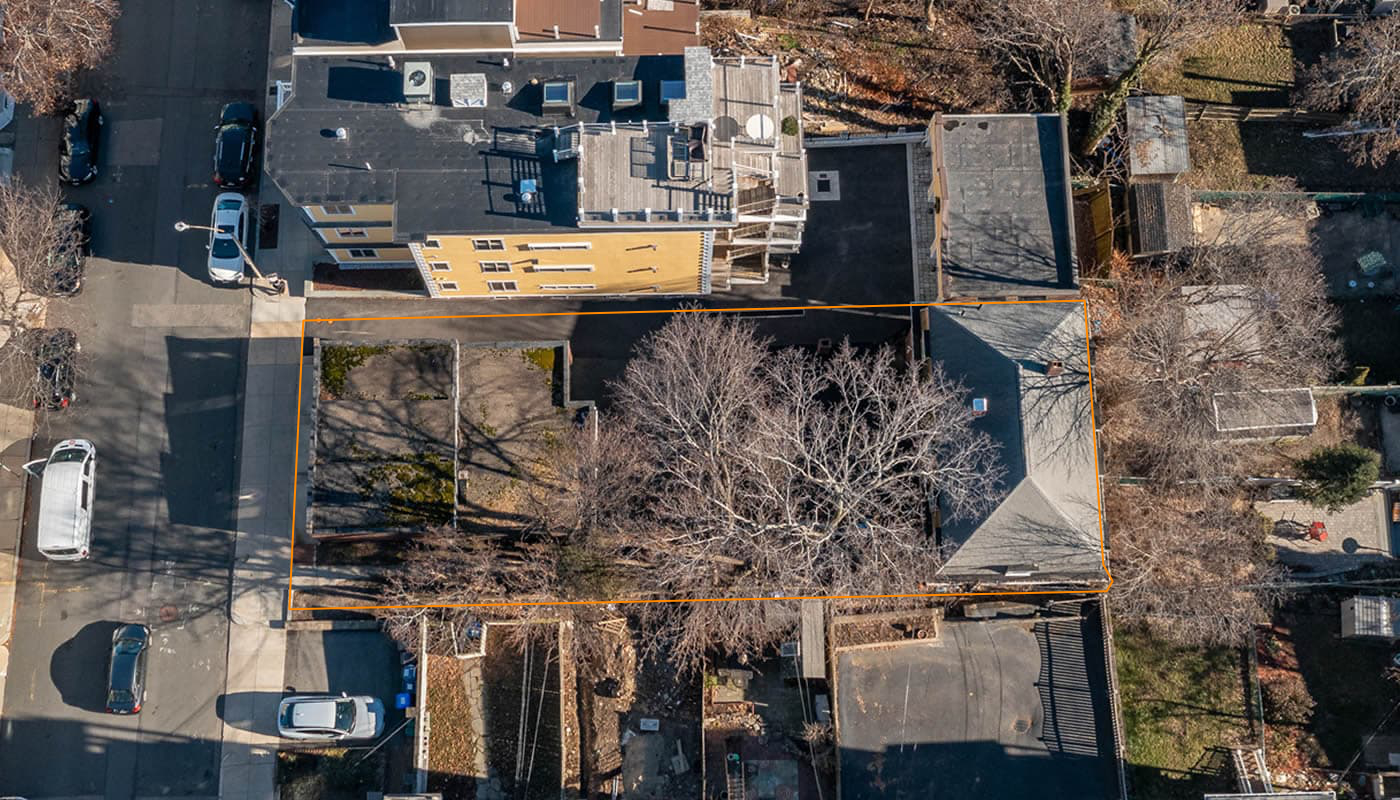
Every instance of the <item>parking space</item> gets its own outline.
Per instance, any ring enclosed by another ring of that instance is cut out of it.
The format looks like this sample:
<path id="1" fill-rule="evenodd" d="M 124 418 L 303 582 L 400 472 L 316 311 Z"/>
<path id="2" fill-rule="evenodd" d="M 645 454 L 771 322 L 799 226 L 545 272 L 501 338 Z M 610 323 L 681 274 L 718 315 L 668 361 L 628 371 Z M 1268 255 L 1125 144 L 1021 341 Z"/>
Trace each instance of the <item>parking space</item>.
<path id="1" fill-rule="evenodd" d="M 841 795 L 848 800 L 917 796 L 935 798 L 1044 796 L 1089 799 L 1116 797 L 1103 648 L 1096 617 L 1068 618 L 1051 621 L 953 621 L 940 628 L 936 639 L 888 646 L 838 650 L 836 671 Z"/>

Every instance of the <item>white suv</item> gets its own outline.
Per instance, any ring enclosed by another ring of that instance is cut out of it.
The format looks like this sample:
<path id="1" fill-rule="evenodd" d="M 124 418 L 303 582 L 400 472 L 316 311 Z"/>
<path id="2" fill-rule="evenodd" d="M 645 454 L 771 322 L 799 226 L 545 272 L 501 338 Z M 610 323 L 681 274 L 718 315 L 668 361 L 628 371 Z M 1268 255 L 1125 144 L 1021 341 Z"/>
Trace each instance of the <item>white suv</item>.
<path id="1" fill-rule="evenodd" d="M 304 695 L 285 698 L 280 702 L 277 721 L 279 733 L 283 738 L 332 741 L 350 739 L 373 739 L 382 733 L 384 722 L 384 709 L 380 700 L 367 696 L 352 697 L 343 693 L 339 696 L 327 695 Z"/>

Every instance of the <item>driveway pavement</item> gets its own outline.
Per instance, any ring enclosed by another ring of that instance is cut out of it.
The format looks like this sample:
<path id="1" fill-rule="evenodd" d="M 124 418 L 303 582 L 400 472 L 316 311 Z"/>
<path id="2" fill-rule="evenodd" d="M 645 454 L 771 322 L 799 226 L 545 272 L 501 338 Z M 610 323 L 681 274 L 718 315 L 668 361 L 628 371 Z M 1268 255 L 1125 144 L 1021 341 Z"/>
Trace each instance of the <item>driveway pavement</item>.
<path id="1" fill-rule="evenodd" d="M 838 650 L 836 668 L 838 733 L 842 797 L 848 800 L 875 800 L 883 798 L 1054 797 L 1107 800 L 1118 795 L 1114 774 L 1104 651 L 1097 616 L 1041 622 L 994 620 L 981 622 L 951 621 L 941 626 L 935 641 Z"/>
<path id="2" fill-rule="evenodd" d="M 36 452 L 69 435 L 93 439 L 99 451 L 91 560 L 75 564 L 50 563 L 33 552 L 34 491 L 22 547 L 11 655 L 0 735 L 0 793 L 30 797 L 211 797 L 217 795 L 221 728 L 214 707 L 224 685 L 242 370 L 248 322 L 248 292 L 208 285 L 202 237 L 173 233 L 175 220 L 203 221 L 215 192 L 209 181 L 213 125 L 221 104 L 231 100 L 261 101 L 267 3 L 159 0 L 125 0 L 112 58 L 82 89 L 100 100 L 107 120 L 98 181 L 64 193 L 94 213 L 93 248 L 82 296 L 50 309 L 50 323 L 76 329 L 84 348 L 78 403 L 42 422 Z M 117 621 L 145 621 L 154 631 L 147 706 L 139 716 L 111 717 L 93 708 L 104 678 L 108 629 Z M 57 122 L 17 118 L 16 171 L 30 181 L 53 180 L 57 145 Z"/>

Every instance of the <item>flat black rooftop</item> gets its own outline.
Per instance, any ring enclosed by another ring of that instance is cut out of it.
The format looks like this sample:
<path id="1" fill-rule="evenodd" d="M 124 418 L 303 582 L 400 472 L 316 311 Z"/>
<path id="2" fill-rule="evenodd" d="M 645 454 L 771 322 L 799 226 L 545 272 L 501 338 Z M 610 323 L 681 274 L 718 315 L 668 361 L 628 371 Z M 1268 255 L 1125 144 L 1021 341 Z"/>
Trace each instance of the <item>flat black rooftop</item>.
<path id="1" fill-rule="evenodd" d="M 1095 610 L 1087 610 L 1085 619 L 954 621 L 939 628 L 937 642 L 907 643 L 883 649 L 840 649 L 836 655 L 841 796 L 845 800 L 959 800 L 966 798 L 1065 798 L 1101 800 L 1118 797 L 1103 639 Z"/>
<path id="2" fill-rule="evenodd" d="M 514 17 L 514 0 L 389 0 L 391 24 L 402 24 L 444 22 L 512 22 Z"/>
<path id="3" fill-rule="evenodd" d="M 950 115 L 943 117 L 942 156 L 946 179 L 946 242 L 943 249 L 944 294 L 950 298 L 1040 294 L 1072 290 L 1077 286 L 1065 134 L 1058 114 L 1012 114 L 1008 115 Z"/>
<path id="4" fill-rule="evenodd" d="M 349 45 L 353 44 L 376 45 L 392 41 L 396 38 L 391 26 L 388 0 L 297 0 L 293 17 L 293 32 L 301 44 Z"/>
<path id="5" fill-rule="evenodd" d="M 380 57 L 298 57 L 294 67 L 294 95 L 269 119 L 265 158 L 267 171 L 295 204 L 396 204 L 395 230 L 401 240 L 425 234 L 464 234 L 574 226 L 577 216 L 577 161 L 554 162 L 552 127 L 582 122 L 665 120 L 665 108 L 659 103 L 659 81 L 684 79 L 683 59 L 677 56 L 552 59 L 521 59 L 504 68 L 498 56 L 458 55 L 405 59 L 432 63 L 435 87 L 432 103 L 405 104 L 402 72 Z M 543 81 L 572 80 L 576 99 L 573 117 L 542 113 Z M 487 96 L 486 107 L 452 107 L 452 75 L 485 75 Z M 612 81 L 641 80 L 644 103 L 616 113 L 612 109 Z M 519 201 L 518 188 L 521 178 L 537 179 L 539 194 L 529 205 Z"/>

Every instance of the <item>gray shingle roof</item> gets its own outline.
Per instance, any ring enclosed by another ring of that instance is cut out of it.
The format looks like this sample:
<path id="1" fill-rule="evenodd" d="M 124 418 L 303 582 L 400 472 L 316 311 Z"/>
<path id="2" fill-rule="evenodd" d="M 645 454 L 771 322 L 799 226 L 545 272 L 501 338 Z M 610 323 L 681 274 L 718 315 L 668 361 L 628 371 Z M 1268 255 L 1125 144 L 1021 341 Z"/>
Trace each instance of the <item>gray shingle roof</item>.
<path id="1" fill-rule="evenodd" d="M 955 579 L 989 580 L 1006 576 L 1008 572 L 1032 571 L 1031 580 L 1103 578 L 1094 455 L 1087 374 L 1083 303 L 1075 302 L 991 304 L 980 306 L 942 306 L 930 308 L 930 356 L 951 376 L 962 381 L 973 397 L 987 398 L 989 411 L 973 424 L 1000 443 L 1008 493 L 989 514 L 978 518 L 945 520 L 940 533 L 955 549 L 939 575 Z M 1063 373 L 1048 376 L 1046 366 L 1052 359 L 1063 362 Z"/>

